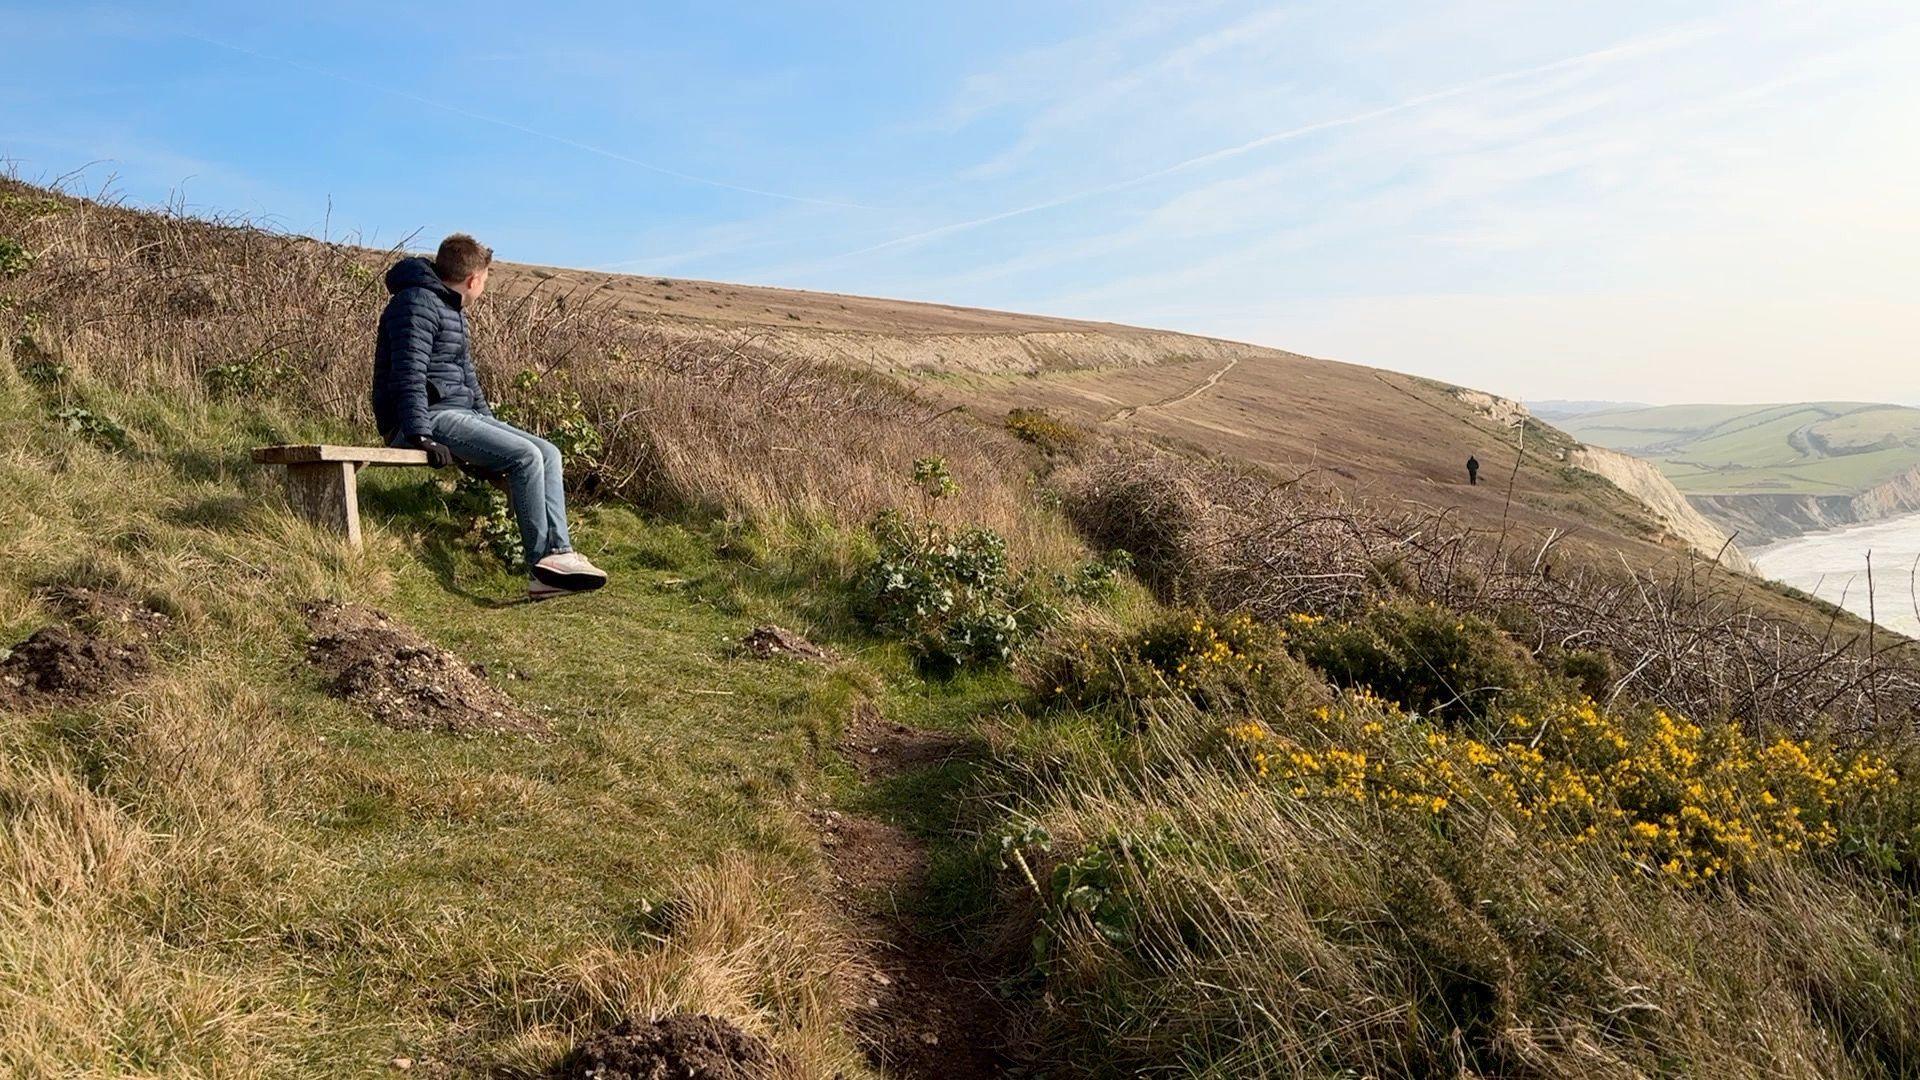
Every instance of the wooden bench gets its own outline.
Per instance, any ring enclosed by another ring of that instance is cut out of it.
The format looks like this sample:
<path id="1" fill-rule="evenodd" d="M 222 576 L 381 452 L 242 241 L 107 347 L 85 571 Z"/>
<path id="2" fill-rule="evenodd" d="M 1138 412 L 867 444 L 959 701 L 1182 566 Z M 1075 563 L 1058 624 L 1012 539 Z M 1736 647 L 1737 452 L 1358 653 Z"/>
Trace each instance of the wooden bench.
<path id="1" fill-rule="evenodd" d="M 251 456 L 256 463 L 285 466 L 288 498 L 295 513 L 315 525 L 343 535 L 350 546 L 358 548 L 362 542 L 357 499 L 357 472 L 365 466 L 426 466 L 429 460 L 422 450 L 381 447 L 325 445 L 284 445 L 255 448 Z"/>

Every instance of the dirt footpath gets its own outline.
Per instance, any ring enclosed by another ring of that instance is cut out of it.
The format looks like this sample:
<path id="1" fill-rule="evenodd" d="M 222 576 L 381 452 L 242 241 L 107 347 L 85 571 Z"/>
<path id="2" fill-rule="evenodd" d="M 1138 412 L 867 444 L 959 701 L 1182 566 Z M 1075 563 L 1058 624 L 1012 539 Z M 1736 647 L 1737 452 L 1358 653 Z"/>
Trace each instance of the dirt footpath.
<path id="1" fill-rule="evenodd" d="M 897 824 L 826 810 L 820 816 L 822 842 L 835 873 L 837 898 L 849 913 L 876 979 L 859 1020 L 861 1039 L 872 1063 L 891 1077 L 966 1080 L 1007 1075 L 1010 1063 L 1005 1049 L 1010 1018 L 991 992 L 991 979 L 957 948 L 918 925 L 909 913 L 926 888 L 927 845 Z M 842 747 L 868 782 L 935 765 L 963 754 L 966 743 L 955 736 L 918 730 L 886 721 L 872 704 L 863 702 L 850 723 Z"/>

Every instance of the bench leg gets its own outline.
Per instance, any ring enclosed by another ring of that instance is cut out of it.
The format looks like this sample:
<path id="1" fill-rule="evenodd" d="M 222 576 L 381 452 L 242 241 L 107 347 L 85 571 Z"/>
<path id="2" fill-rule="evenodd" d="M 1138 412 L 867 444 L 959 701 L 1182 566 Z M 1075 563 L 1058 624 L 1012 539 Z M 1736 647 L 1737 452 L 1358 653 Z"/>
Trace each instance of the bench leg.
<path id="1" fill-rule="evenodd" d="M 357 548 L 362 544 L 357 502 L 357 466 L 352 462 L 295 463 L 288 466 L 286 479 L 289 501 L 296 514 L 313 524 L 343 536 L 351 547 Z"/>

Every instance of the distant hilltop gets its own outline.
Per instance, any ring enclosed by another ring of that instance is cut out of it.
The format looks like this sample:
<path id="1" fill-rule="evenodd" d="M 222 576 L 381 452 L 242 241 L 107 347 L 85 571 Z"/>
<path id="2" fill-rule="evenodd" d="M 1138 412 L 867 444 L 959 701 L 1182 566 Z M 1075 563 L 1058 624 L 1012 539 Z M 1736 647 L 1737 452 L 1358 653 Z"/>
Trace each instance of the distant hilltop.
<path id="1" fill-rule="evenodd" d="M 1557 424 L 1583 442 L 1625 452 L 1652 462 L 1701 512 L 1751 545 L 1920 509 L 1920 409 L 1886 403 L 1814 402 L 1767 405 L 1694 404 L 1653 407 L 1624 406 L 1559 415 Z"/>
<path id="2" fill-rule="evenodd" d="M 1645 409 L 1653 407 L 1644 403 L 1591 400 L 1550 399 L 1524 402 L 1530 413 L 1545 420 L 1556 421 L 1596 413 Z"/>

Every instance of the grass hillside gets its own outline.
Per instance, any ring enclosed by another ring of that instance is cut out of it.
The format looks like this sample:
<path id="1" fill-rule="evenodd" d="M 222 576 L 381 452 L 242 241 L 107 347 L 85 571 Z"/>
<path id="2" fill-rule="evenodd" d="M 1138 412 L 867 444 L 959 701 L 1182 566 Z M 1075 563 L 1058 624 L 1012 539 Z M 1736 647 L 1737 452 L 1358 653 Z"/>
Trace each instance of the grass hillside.
<path id="1" fill-rule="evenodd" d="M 389 254 L 101 204 L 8 182 L 0 198 L 0 1076 L 787 1076 L 1911 1076 L 1920 1066 L 1920 790 L 1911 645 L 1606 523 L 1632 520 L 1612 495 L 1552 490 L 1553 467 L 1522 462 L 1514 506 L 1399 497 L 1359 434 L 1314 477 L 1193 453 L 1154 430 L 1153 412 L 1206 399 L 1239 372 L 1146 363 L 1111 422 L 1084 422 L 1092 378 L 1065 352 L 1027 377 L 979 368 L 964 378 L 1032 395 L 954 410 L 924 374 L 825 361 L 805 339 L 672 319 L 512 275 L 473 312 L 482 373 L 503 412 L 563 447 L 579 546 L 614 575 L 602 593 L 532 606 L 498 544 L 503 509 L 491 489 L 414 468 L 362 474 L 368 545 L 354 551 L 292 518 L 254 444 L 366 440 L 366 355 Z M 1516 433 L 1447 387 L 1385 377 L 1435 433 Z M 1325 415 L 1372 376 L 1313 361 L 1291 370 Z"/>
<path id="2" fill-rule="evenodd" d="M 1198 359 L 1177 357 L 1149 366 L 1106 366 L 1015 375 L 954 374 L 922 380 L 929 393 L 993 418 L 1019 408 L 1041 408 L 1082 429 L 1153 441 L 1254 464 L 1364 500 L 1450 511 L 1478 528 L 1523 530 L 1529 536 L 1558 535 L 1564 550 L 1582 561 L 1610 560 L 1623 549 L 1640 558 L 1662 559 L 1663 530 L 1646 506 L 1603 479 L 1569 464 L 1573 441 L 1555 428 L 1530 419 L 1517 426 L 1505 403 L 1483 394 L 1404 374 L 1260 349 L 1246 356 Z M 1481 463 L 1480 485 L 1469 485 L 1465 464 L 1470 455 Z"/>
<path id="3" fill-rule="evenodd" d="M 1689 495 L 1856 495 L 1920 467 L 1920 410 L 1894 405 L 1830 402 L 1770 406 L 1682 405 L 1587 413 L 1562 419 L 1559 426 L 1584 441 L 1654 460 L 1677 487 Z"/>
<path id="4" fill-rule="evenodd" d="M 996 424 L 1012 409 L 1042 408 L 1073 426 L 1103 433 L 1164 440 L 1334 486 L 1351 497 L 1449 509 L 1479 526 L 1565 533 L 1561 543 L 1579 559 L 1611 558 L 1623 548 L 1638 558 L 1662 558 L 1658 546 L 1682 546 L 1639 501 L 1570 462 L 1572 443 L 1560 430 L 1535 422 L 1522 438 L 1507 403 L 1442 383 L 1250 345 L 1120 325 L 852 296 L 507 264 L 500 275 L 509 288 L 603 304 L 675 341 L 710 341 L 718 334 L 787 356 L 878 371 L 905 380 L 932 399 Z M 1464 463 L 1471 454 L 1483 464 L 1482 486 L 1468 486 Z"/>

